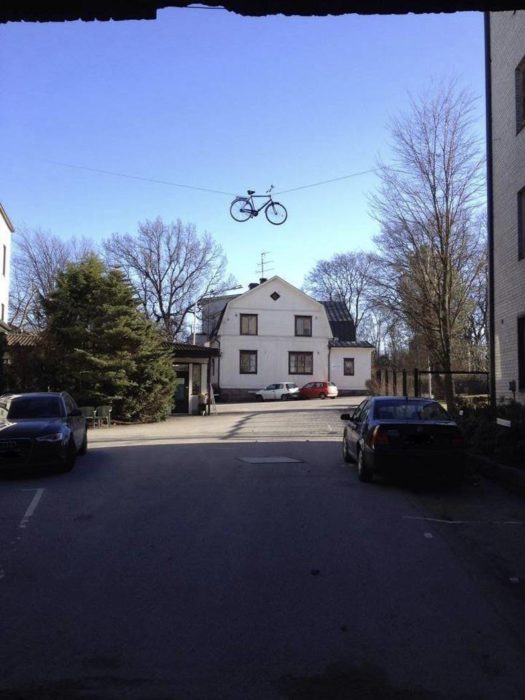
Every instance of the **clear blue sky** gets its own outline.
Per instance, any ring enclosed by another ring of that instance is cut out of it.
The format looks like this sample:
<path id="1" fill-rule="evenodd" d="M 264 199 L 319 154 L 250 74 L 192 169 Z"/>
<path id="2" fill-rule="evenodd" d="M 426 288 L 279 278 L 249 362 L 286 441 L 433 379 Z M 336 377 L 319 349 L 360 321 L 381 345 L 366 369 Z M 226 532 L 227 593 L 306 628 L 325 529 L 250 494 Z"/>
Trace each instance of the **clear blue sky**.
<path id="1" fill-rule="evenodd" d="M 367 195 L 378 183 L 373 174 L 279 196 L 290 216 L 283 226 L 270 226 L 263 217 L 240 225 L 229 218 L 230 197 L 74 169 L 48 162 L 54 161 L 235 193 L 251 188 L 264 191 L 270 184 L 284 190 L 374 168 L 378 154 L 388 159 L 388 119 L 407 107 L 408 95 L 430 90 L 437 81 L 455 78 L 479 96 L 479 131 L 484 134 L 484 66 L 483 19 L 480 13 L 370 17 L 353 16 L 322 18 L 244 18 L 221 10 L 171 9 L 160 12 L 157 21 L 0 25 L 0 66 L 2 78 L 0 200 L 16 227 L 40 228 L 65 238 L 73 236 L 100 240 L 115 232 L 134 232 L 139 221 L 160 216 L 167 222 L 179 218 L 211 233 L 222 244 L 229 260 L 229 270 L 243 285 L 255 279 L 260 250 L 272 251 L 273 271 L 299 286 L 316 261 L 344 250 L 370 249 L 377 226 L 368 215 Z"/>

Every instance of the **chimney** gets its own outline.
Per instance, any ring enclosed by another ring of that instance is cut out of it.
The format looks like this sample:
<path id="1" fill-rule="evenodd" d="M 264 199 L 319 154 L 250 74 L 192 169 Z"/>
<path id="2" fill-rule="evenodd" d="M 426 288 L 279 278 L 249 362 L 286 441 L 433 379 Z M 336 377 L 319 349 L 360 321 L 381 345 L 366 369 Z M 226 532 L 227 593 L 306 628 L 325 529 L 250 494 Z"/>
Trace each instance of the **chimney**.
<path id="1" fill-rule="evenodd" d="M 257 287 L 258 285 L 259 287 L 259 283 L 251 283 L 247 286 L 249 286 L 249 290 L 251 290 Z"/>
<path id="2" fill-rule="evenodd" d="M 259 281 L 260 283 L 261 284 L 267 281 L 267 278 L 261 277 Z"/>

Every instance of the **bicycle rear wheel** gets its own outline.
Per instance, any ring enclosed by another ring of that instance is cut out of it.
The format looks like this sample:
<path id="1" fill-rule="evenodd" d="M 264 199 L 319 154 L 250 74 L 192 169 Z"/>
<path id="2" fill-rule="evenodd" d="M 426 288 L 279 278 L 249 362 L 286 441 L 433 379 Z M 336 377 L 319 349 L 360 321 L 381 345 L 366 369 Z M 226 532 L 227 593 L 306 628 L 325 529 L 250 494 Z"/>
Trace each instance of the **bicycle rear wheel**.
<path id="1" fill-rule="evenodd" d="M 239 222 L 243 222 L 248 220 L 252 215 L 252 207 L 247 198 L 236 198 L 232 203 L 230 209 L 230 213 L 233 219 Z"/>
<path id="2" fill-rule="evenodd" d="M 265 209 L 265 213 L 267 220 L 271 223 L 275 225 L 281 225 L 286 221 L 287 217 L 287 211 L 283 205 L 277 202 L 269 202 Z"/>

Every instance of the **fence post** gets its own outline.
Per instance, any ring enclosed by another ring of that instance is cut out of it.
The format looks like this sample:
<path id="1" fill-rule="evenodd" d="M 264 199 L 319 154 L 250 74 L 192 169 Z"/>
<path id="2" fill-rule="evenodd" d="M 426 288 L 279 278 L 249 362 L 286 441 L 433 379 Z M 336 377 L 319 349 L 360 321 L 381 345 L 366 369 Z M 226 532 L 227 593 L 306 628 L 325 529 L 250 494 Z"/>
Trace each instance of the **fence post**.
<path id="1" fill-rule="evenodd" d="M 386 367 L 384 371 L 385 373 L 385 395 L 389 396 L 389 375 L 388 370 Z"/>
<path id="2" fill-rule="evenodd" d="M 402 369 L 402 384 L 403 396 L 408 396 L 407 377 L 407 373 L 406 369 Z"/>
<path id="3" fill-rule="evenodd" d="M 397 371 L 395 370 L 393 370 L 393 395 L 396 396 L 397 396 Z"/>
<path id="4" fill-rule="evenodd" d="M 419 371 L 416 367 L 414 370 L 414 394 L 415 398 L 420 396 L 419 375 Z"/>

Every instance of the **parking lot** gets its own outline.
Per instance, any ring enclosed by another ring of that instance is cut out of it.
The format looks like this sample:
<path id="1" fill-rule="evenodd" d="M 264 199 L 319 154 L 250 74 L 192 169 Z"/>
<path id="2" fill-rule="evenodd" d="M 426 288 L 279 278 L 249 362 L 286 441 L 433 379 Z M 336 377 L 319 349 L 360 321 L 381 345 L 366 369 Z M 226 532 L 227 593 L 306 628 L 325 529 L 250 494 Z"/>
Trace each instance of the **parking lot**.
<path id="1" fill-rule="evenodd" d="M 217 415 L 173 417 L 161 424 L 90 429 L 90 448 L 71 473 L 4 478 L 0 483 L 1 530 L 0 535 L 0 612 L 2 620 L 0 698 L 31 700 L 127 698 L 131 700 L 321 698 L 361 698 L 476 699 L 522 698 L 525 681 L 524 635 L 525 559 L 522 546 L 525 521 L 524 501 L 484 478 L 456 489 L 383 481 L 363 485 L 341 457 L 342 426 L 339 415 L 352 401 L 341 400 L 219 405 Z"/>

